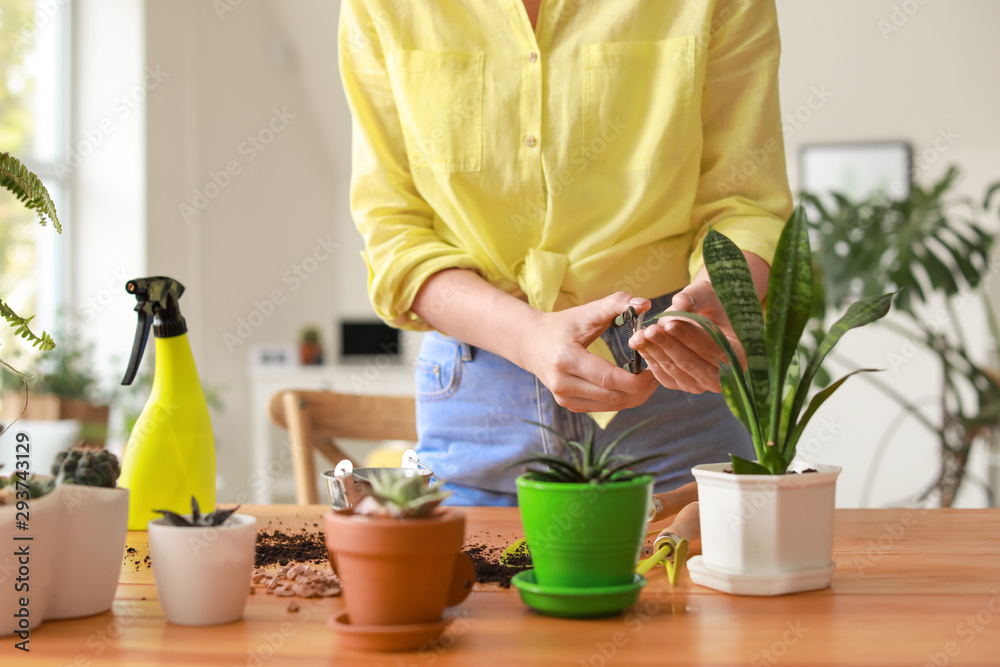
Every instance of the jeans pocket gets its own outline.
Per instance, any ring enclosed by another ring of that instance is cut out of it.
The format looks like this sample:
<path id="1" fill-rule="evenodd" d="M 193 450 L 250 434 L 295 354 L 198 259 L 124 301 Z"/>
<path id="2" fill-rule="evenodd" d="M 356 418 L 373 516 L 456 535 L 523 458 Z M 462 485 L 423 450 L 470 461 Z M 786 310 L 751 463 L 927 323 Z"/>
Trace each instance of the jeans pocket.
<path id="1" fill-rule="evenodd" d="M 460 383 L 462 366 L 462 345 L 458 340 L 430 333 L 424 336 L 419 355 L 416 361 L 415 386 L 415 393 L 417 400 L 431 401 L 449 398 L 457 391 Z"/>

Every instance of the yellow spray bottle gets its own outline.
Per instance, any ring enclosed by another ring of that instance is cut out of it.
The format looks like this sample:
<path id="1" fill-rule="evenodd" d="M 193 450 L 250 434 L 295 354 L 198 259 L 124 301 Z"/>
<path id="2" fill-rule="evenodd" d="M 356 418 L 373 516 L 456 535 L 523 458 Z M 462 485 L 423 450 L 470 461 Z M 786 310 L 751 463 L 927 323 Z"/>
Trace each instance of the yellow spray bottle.
<path id="1" fill-rule="evenodd" d="M 209 413 L 188 340 L 186 323 L 180 312 L 178 302 L 184 290 L 183 285 L 171 278 L 160 276 L 130 280 L 125 289 L 137 299 L 138 324 L 128 368 L 122 383 L 129 386 L 135 377 L 152 327 L 154 335 L 156 364 L 151 394 L 132 431 L 125 450 L 119 486 L 130 488 L 129 530 L 145 530 L 149 521 L 161 517 L 152 510 L 166 509 L 181 514 L 190 512 L 192 495 L 206 511 L 215 507 L 215 449 Z"/>

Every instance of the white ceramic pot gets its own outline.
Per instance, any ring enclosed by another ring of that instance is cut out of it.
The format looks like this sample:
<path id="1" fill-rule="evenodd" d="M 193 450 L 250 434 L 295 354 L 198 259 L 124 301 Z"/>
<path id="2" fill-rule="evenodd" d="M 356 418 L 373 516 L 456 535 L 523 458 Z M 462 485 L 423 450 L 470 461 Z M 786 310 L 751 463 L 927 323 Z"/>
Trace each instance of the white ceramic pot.
<path id="1" fill-rule="evenodd" d="M 838 466 L 795 464 L 789 470 L 799 471 L 811 468 L 818 472 L 783 475 L 738 475 L 724 472 L 730 463 L 697 465 L 692 471 L 698 485 L 702 547 L 702 557 L 690 560 L 689 569 L 694 582 L 728 592 L 756 595 L 770 595 L 821 588 L 829 584 L 833 572 L 832 549 L 836 480 L 841 470 Z"/>
<path id="2" fill-rule="evenodd" d="M 64 619 L 97 614 L 111 609 L 120 575 L 127 533 L 129 490 L 122 488 L 106 488 L 68 484 L 58 487 L 58 497 L 62 511 L 60 538 L 61 548 L 57 550 L 53 579 L 52 593 L 46 615 L 46 619 Z"/>
<path id="3" fill-rule="evenodd" d="M 42 497 L 28 501 L 27 517 L 16 506 L 8 505 L 0 506 L 0 594 L 0 637 L 35 628 L 45 620 L 51 593 L 55 558 L 58 551 L 61 508 L 57 489 Z M 29 529 L 23 530 L 18 527 L 18 521 L 25 521 Z M 27 555 L 16 554 L 23 549 L 27 549 Z M 27 612 L 21 601 L 27 601 Z M 18 539 L 30 536 L 30 540 Z"/>
<path id="4" fill-rule="evenodd" d="M 148 523 L 148 537 L 156 587 L 167 621 L 181 625 L 211 625 L 232 622 L 241 619 L 249 592 L 254 562 L 256 535 L 256 517 L 234 513 L 222 527 L 180 527 L 171 525 L 163 518 Z"/>

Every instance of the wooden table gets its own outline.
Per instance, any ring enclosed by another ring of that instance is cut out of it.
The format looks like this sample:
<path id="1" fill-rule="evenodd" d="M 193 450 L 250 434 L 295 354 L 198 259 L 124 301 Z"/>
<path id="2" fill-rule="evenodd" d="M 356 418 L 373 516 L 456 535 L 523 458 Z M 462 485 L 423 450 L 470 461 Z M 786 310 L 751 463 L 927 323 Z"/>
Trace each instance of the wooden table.
<path id="1" fill-rule="evenodd" d="M 1000 510 L 837 510 L 835 544 L 836 570 L 832 586 L 826 590 L 773 598 L 733 597 L 691 584 L 686 572 L 673 589 L 660 566 L 650 573 L 638 605 L 620 616 L 596 620 L 568 620 L 544 617 L 522 605 L 516 590 L 479 585 L 463 604 L 450 610 L 458 617 L 439 645 L 410 653 L 361 653 L 342 649 L 326 621 L 344 608 L 341 599 L 301 600 L 299 612 L 288 612 L 288 599 L 259 594 L 250 596 L 243 622 L 213 627 L 181 627 L 164 622 L 150 569 L 124 566 L 113 611 L 90 618 L 46 623 L 32 633 L 30 655 L 14 650 L 12 637 L 0 640 L 0 664 L 11 665 L 245 665 L 249 667 L 336 664 L 423 667 L 450 665 L 557 665 L 589 666 L 654 664 L 715 665 L 1000 665 Z M 522 534 L 517 510 L 508 508 L 466 508 L 469 542 L 505 545 Z M 247 506 L 241 510 L 256 515 L 264 526 L 291 528 L 318 523 L 325 509 L 320 506 Z M 133 532 L 127 542 L 141 552 L 145 547 L 145 532 Z"/>

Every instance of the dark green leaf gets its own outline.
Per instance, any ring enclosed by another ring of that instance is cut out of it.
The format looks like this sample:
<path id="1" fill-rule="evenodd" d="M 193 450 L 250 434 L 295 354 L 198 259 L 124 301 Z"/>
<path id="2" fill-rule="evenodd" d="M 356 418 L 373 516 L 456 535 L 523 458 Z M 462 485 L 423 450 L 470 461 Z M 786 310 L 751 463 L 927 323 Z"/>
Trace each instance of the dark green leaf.
<path id="1" fill-rule="evenodd" d="M 769 355 L 772 402 L 771 429 L 767 436 L 775 443 L 779 438 L 782 404 L 781 397 L 787 370 L 797 352 L 800 340 L 811 315 L 813 303 L 813 290 L 815 281 L 808 232 L 808 220 L 801 204 L 794 211 L 781 234 L 772 266 L 768 285 L 767 304 L 766 342 Z"/>
<path id="2" fill-rule="evenodd" d="M 710 228 L 703 244 L 703 254 L 714 290 L 728 317 L 733 330 L 743 347 L 747 363 L 747 375 L 754 398 L 754 404 L 762 433 L 769 434 L 770 404 L 770 383 L 763 311 L 760 301 L 757 295 L 746 259 L 741 250 L 729 239 L 715 230 Z"/>
<path id="3" fill-rule="evenodd" d="M 769 475 L 784 472 L 784 470 L 774 472 L 756 462 L 749 461 L 735 455 L 730 455 L 733 468 L 733 473 L 738 475 L 747 474 L 754 474 Z"/>

